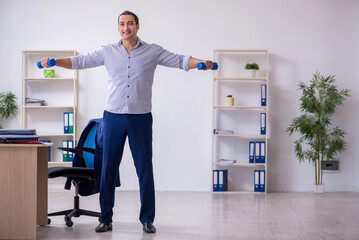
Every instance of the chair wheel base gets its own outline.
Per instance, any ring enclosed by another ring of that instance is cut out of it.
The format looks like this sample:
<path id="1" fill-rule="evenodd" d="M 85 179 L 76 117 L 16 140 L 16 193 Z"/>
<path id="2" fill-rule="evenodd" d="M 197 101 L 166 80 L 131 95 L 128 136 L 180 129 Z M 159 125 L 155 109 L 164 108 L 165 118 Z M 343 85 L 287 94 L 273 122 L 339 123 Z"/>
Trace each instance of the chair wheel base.
<path id="1" fill-rule="evenodd" d="M 65 216 L 64 219 L 66 223 L 67 228 L 68 227 L 72 227 L 73 226 L 73 222 L 70 217 Z"/>

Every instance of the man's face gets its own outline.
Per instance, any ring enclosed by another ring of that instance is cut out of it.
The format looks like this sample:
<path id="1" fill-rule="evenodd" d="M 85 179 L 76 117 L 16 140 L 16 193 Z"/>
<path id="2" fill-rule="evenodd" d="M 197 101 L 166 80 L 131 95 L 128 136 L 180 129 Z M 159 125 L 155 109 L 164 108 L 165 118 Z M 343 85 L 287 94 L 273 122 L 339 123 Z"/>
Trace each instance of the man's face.
<path id="1" fill-rule="evenodd" d="M 119 19 L 118 30 L 123 40 L 130 40 L 137 37 L 137 32 L 139 29 L 139 24 L 136 25 L 136 23 L 133 15 L 121 15 Z"/>

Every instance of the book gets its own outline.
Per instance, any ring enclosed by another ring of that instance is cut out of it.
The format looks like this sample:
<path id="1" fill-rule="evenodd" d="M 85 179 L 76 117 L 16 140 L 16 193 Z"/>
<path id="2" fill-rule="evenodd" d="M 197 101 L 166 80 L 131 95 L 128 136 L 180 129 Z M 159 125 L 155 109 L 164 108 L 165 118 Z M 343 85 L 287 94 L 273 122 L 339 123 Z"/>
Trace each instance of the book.
<path id="1" fill-rule="evenodd" d="M 37 133 L 36 134 L 36 129 L 0 129 L 0 135 L 36 135 Z"/>
<path id="2" fill-rule="evenodd" d="M 1 129 L 0 132 L 0 143 L 39 143 L 39 137 L 36 133 L 36 129 Z"/>
<path id="3" fill-rule="evenodd" d="M 39 136 L 35 135 L 0 135 L 0 143 L 39 143 Z"/>

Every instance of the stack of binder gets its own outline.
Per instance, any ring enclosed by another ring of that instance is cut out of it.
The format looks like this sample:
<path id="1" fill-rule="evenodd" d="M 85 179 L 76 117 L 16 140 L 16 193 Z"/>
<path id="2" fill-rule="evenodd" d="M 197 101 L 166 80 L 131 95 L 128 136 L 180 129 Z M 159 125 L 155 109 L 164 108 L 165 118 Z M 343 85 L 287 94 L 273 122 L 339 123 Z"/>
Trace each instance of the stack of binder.
<path id="1" fill-rule="evenodd" d="M 266 159 L 266 145 L 265 141 L 261 141 L 253 142 L 255 141 L 250 141 L 249 144 L 249 163 L 265 163 Z"/>
<path id="2" fill-rule="evenodd" d="M 63 119 L 64 129 L 64 133 L 67 134 L 73 134 L 74 132 L 74 113 L 72 112 L 64 112 Z"/>
<path id="3" fill-rule="evenodd" d="M 228 170 L 213 170 L 213 191 L 215 192 L 219 192 L 228 191 Z"/>
<path id="4" fill-rule="evenodd" d="M 39 137 L 36 133 L 36 129 L 0 129 L 0 143 L 29 144 L 34 144 L 32 143 L 38 144 L 39 142 Z"/>
<path id="5" fill-rule="evenodd" d="M 265 192 L 265 170 L 254 170 L 254 192 Z"/>

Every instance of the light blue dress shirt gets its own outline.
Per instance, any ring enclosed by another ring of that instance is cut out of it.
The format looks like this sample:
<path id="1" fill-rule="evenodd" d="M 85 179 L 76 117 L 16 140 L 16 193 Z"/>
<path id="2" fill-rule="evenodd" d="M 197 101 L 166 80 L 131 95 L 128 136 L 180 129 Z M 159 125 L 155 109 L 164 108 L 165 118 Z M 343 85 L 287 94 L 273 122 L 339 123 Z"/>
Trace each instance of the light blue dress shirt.
<path id="1" fill-rule="evenodd" d="M 107 69 L 109 77 L 109 82 L 107 100 L 105 110 L 112 113 L 127 114 L 142 114 L 151 112 L 152 106 L 151 100 L 152 98 L 152 88 L 154 77 L 154 73 L 157 65 L 161 65 L 174 68 L 179 68 L 188 71 L 188 61 L 191 56 L 186 56 L 172 53 L 155 44 L 148 44 L 138 38 L 138 42 L 129 55 L 121 42 L 105 45 L 93 52 L 88 54 L 71 57 L 72 65 L 72 69 L 82 69 L 95 67 L 105 65 Z"/>

